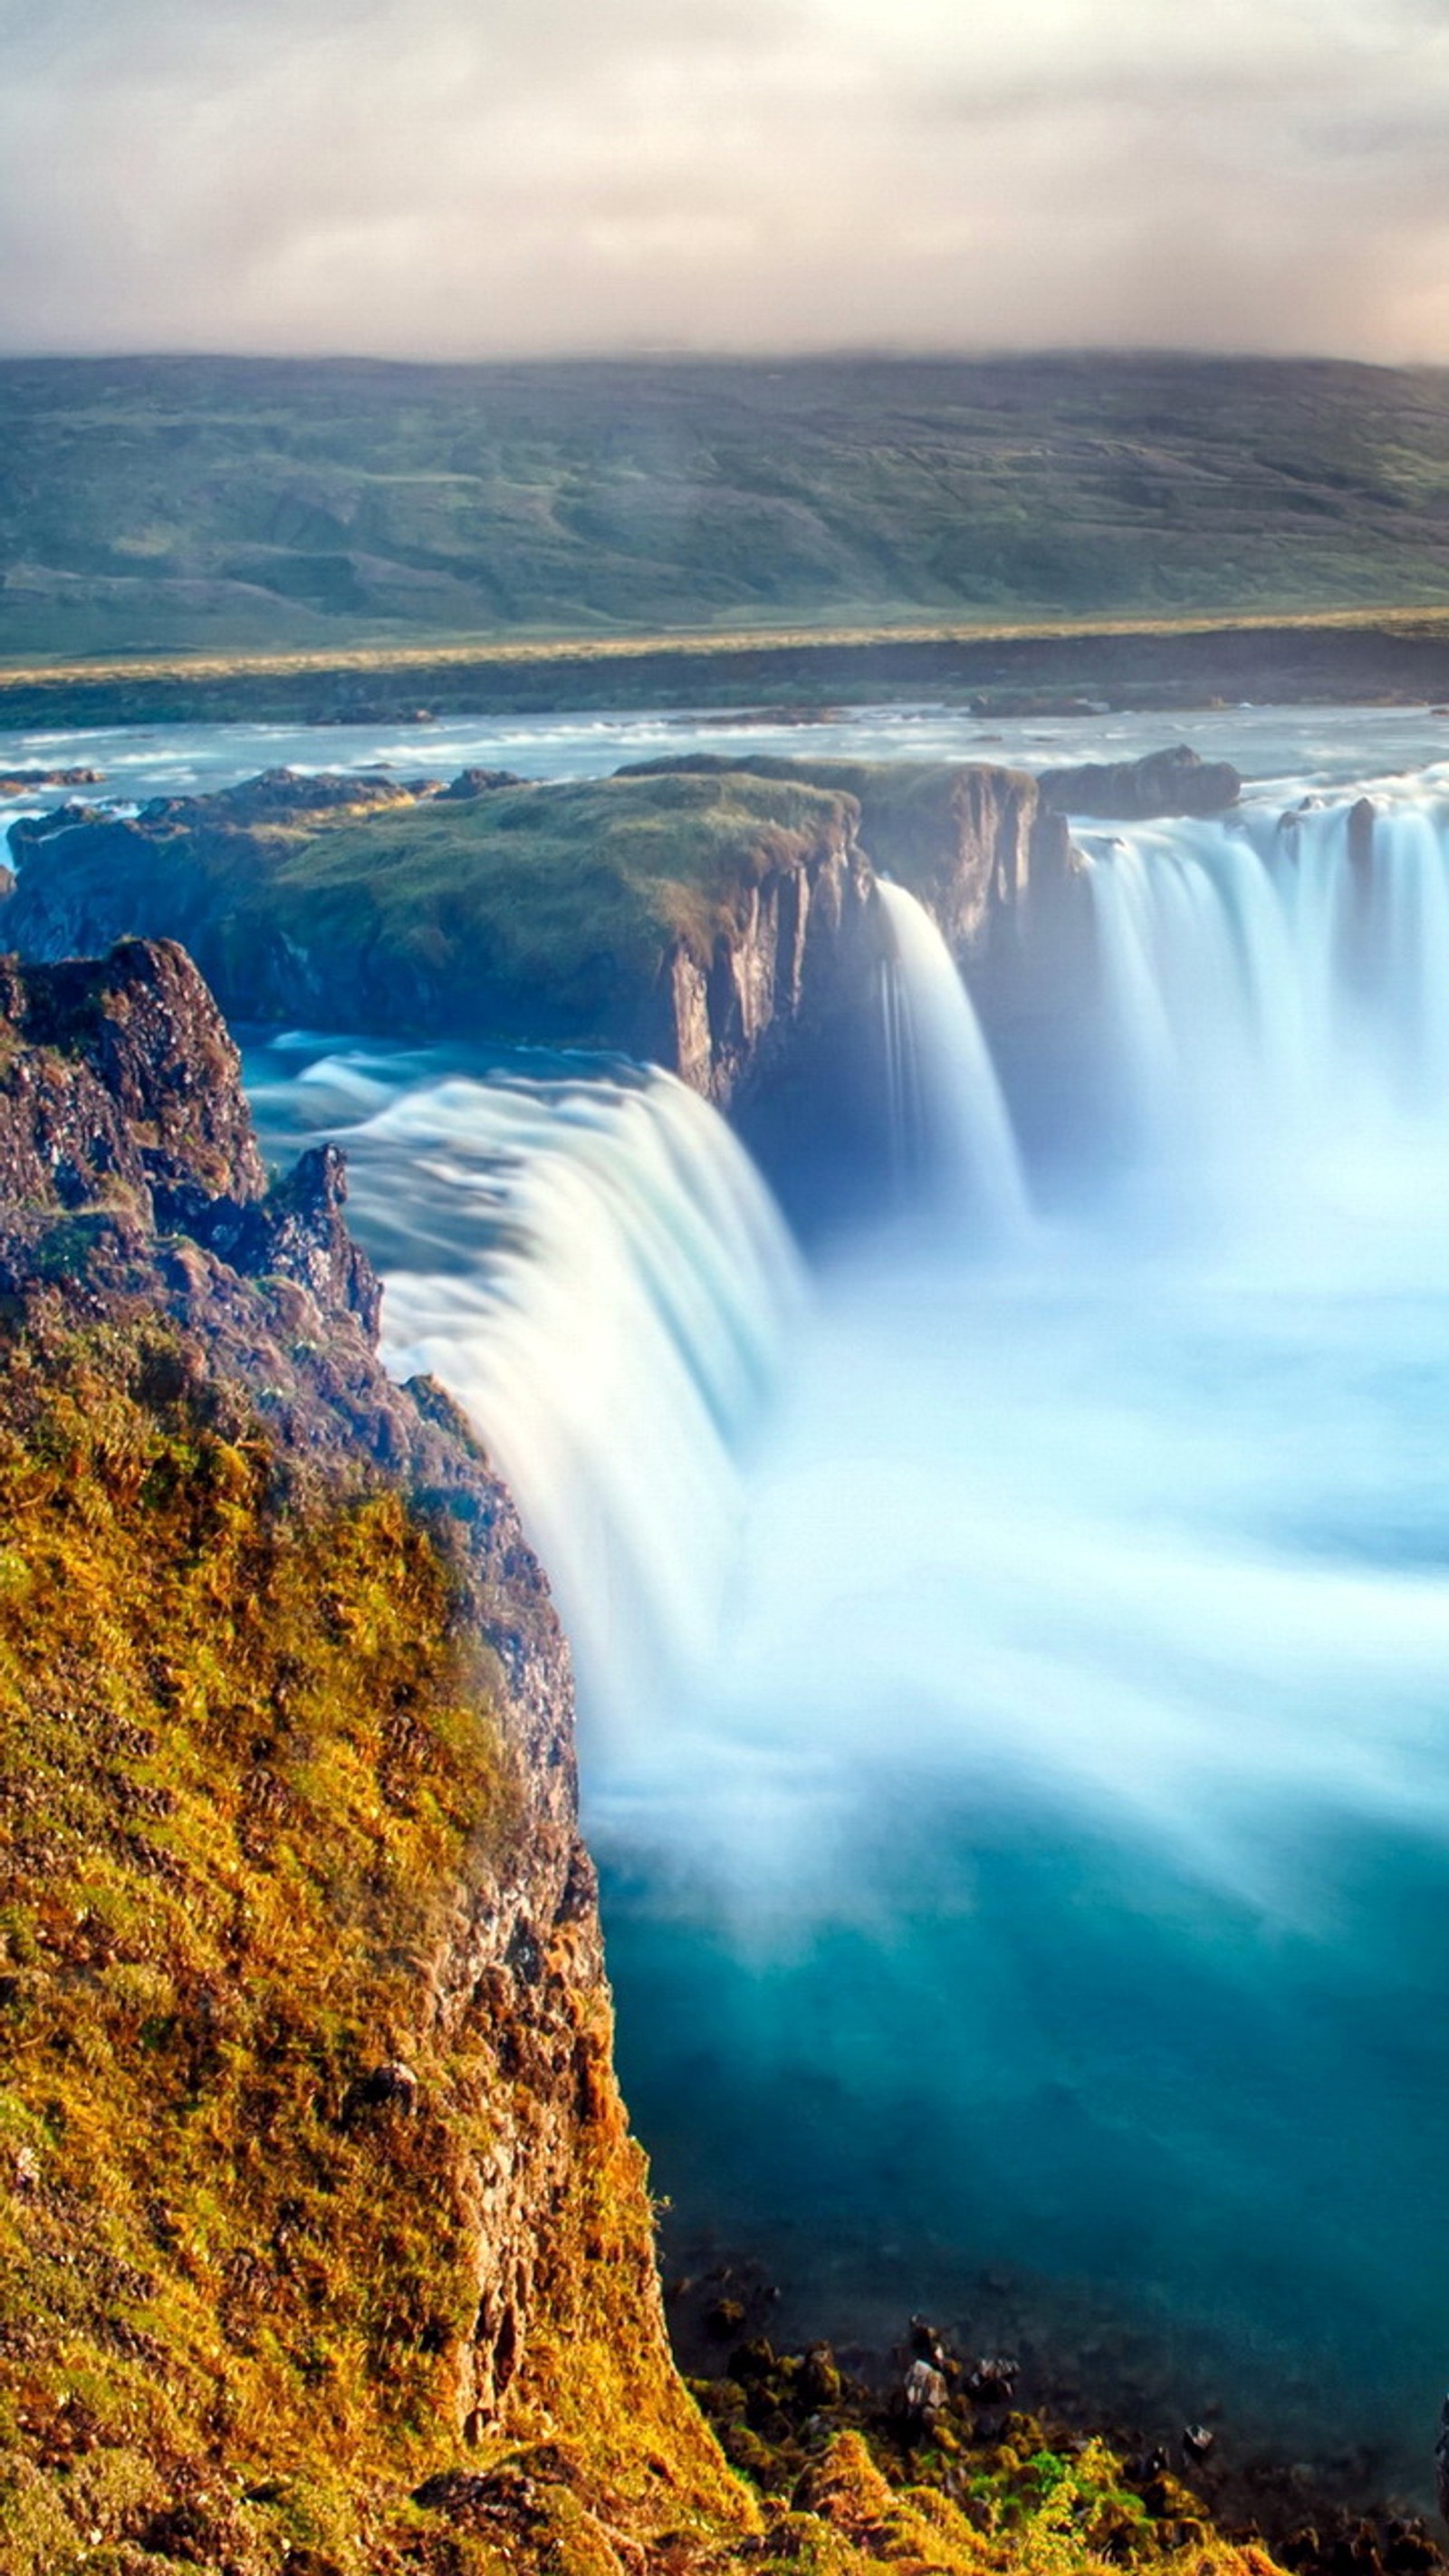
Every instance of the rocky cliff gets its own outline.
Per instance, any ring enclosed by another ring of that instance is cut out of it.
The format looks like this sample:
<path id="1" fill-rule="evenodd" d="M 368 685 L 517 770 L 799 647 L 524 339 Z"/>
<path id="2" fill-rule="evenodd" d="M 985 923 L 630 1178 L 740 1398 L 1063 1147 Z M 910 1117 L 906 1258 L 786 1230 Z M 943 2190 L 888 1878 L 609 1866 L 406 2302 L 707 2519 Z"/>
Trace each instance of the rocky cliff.
<path id="1" fill-rule="evenodd" d="M 750 1082 L 791 1025 L 823 1019 L 863 969 L 871 884 L 850 799 L 803 781 L 666 777 L 532 788 L 487 774 L 440 788 L 264 777 L 224 796 L 160 802 L 125 820 L 70 807 L 14 829 L 17 880 L 5 909 L 5 935 L 28 956 L 50 959 L 101 948 L 131 932 L 185 940 L 232 1018 L 367 1028 L 371 1033 L 583 1044 L 659 1060 L 722 1105 Z"/>
<path id="2" fill-rule="evenodd" d="M 100 962 L 0 969 L 0 2253 L 0 2566 L 16 2576 L 568 2576 L 877 2576 L 1109 2576 L 1275 2576 L 1261 2550 L 1224 2542 L 1157 2453 L 1143 2466 L 1019 2411 L 999 2365 L 967 2366 L 921 2329 L 894 2385 L 853 2384 L 824 2348 L 793 2357 L 747 2342 L 706 2394 L 734 2475 L 668 2359 L 643 2163 L 618 2102 L 593 1874 L 577 1834 L 569 1666 L 543 1578 L 489 1463 L 438 1385 L 389 1383 L 374 1355 L 378 1284 L 346 1233 L 341 1163 L 324 1151 L 270 1183 L 258 1160 L 224 1023 L 182 951 L 137 941 Z M 1432 2570 L 1432 2553 L 1383 2561 L 1398 2576 Z"/>
<path id="3" fill-rule="evenodd" d="M 1137 758 L 1043 770 L 1037 780 L 1042 799 L 1056 812 L 1092 819 L 1138 821 L 1160 818 L 1213 816 L 1236 804 L 1243 784 L 1239 772 L 1227 761 L 1205 761 L 1187 745 L 1178 745 Z"/>
<path id="4" fill-rule="evenodd" d="M 859 848 L 874 869 L 883 870 L 908 886 L 933 914 L 956 954 L 979 966 L 1017 932 L 1031 900 L 1071 871 L 1073 863 L 1068 827 L 1028 773 L 984 763 L 788 759 L 760 756 L 749 759 L 750 776 L 782 783 L 801 782 L 849 800 Z M 636 765 L 624 777 L 728 775 L 731 763 L 717 755 L 697 754 Z"/>
<path id="5" fill-rule="evenodd" d="M 134 933 L 185 940 L 233 1019 L 487 1044 L 520 1042 L 613 1052 L 662 1064 L 733 1116 L 798 1224 L 808 1227 L 877 1201 L 890 1147 L 874 1047 L 885 933 L 875 894 L 878 869 L 906 884 L 933 914 L 962 963 L 1033 1132 L 1047 1137 L 1078 1079 L 1052 991 L 1088 988 L 1090 921 L 1068 826 L 1026 774 L 980 764 L 759 760 L 746 772 L 713 755 L 689 755 L 595 781 L 528 785 L 494 772 L 467 773 L 452 785 L 267 775 L 220 796 L 159 801 L 128 820 L 69 806 L 13 829 L 16 880 L 3 908 L 3 935 L 31 958 L 57 960 Z"/>
<path id="6" fill-rule="evenodd" d="M 403 1036 L 612 1050 L 662 1064 L 734 1117 L 796 1222 L 807 1229 L 878 1201 L 890 1147 L 875 1037 L 885 933 L 875 894 L 877 868 L 905 882 L 934 914 L 963 963 L 1005 1061 L 1021 1059 L 1026 1099 L 1071 1091 L 1071 1068 L 1053 1084 L 1058 1015 L 1042 1018 L 1043 963 L 1076 971 L 1087 924 L 1068 828 L 1027 775 L 975 764 L 758 762 L 748 773 L 705 754 L 586 783 L 527 786 L 493 773 L 470 773 L 452 786 L 266 776 L 221 796 L 163 801 L 126 820 L 69 807 L 14 829 L 17 881 L 3 909 L 4 934 L 32 958 L 60 959 L 136 931 L 186 940 L 232 1018 Z"/>
<path id="7" fill-rule="evenodd" d="M 232 1018 L 293 1021 L 398 1034 L 611 1047 L 663 1063 L 721 1106 L 742 1105 L 800 1072 L 799 1058 L 835 1038 L 846 1052 L 881 954 L 873 870 L 884 867 L 918 893 L 977 976 L 987 979 L 1020 938 L 1034 902 L 1072 873 L 1068 828 L 1024 774 L 978 765 L 756 761 L 747 772 L 702 755 L 585 784 L 529 786 L 488 773 L 439 787 L 267 776 L 221 796 L 162 801 L 125 820 L 70 807 L 16 827 L 4 934 L 28 956 L 50 959 L 97 949 L 131 933 L 185 940 Z"/>
<path id="8" fill-rule="evenodd" d="M 497 2555 L 452 2533 L 460 2493 L 479 2532 L 530 2529 L 540 2563 L 633 2568 L 642 2538 L 682 2523 L 744 2532 L 751 2516 L 668 2363 L 643 2170 L 618 2104 L 592 1871 L 577 1837 L 569 1664 L 545 1588 L 505 1493 L 440 1389 L 389 1384 L 373 1353 L 377 1287 L 342 1226 L 340 1164 L 320 1153 L 268 1189 L 218 1011 L 180 950 L 136 943 L 101 964 L 0 971 L 0 1489 L 0 1783 L 7 1817 L 0 2105 L 6 2284 L 0 2306 L 0 2511 L 15 2572 L 192 2564 L 228 2571 L 495 2567 Z"/>

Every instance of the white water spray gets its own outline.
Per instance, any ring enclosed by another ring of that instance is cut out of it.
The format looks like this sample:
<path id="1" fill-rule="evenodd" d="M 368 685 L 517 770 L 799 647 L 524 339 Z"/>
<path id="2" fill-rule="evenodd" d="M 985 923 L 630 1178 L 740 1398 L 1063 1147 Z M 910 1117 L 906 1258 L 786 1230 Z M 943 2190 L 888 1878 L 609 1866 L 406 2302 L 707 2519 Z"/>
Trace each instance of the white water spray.
<path id="1" fill-rule="evenodd" d="M 1394 787 L 1356 810 L 1352 797 L 1288 811 L 1266 802 L 1219 821 L 1154 825 L 1086 841 L 1104 990 L 1108 1088 L 1131 1150 L 1145 1160 L 1154 1190 L 1177 1183 L 1239 1204 L 1299 1187 L 1327 1162 L 1395 1162 L 1449 1141 L 1449 806 L 1441 792 Z"/>
<path id="2" fill-rule="evenodd" d="M 787 1323 L 802 1289 L 789 1237 L 749 1158 L 719 1115 L 669 1075 L 539 1082 L 442 1078 L 400 1084 L 385 1058 L 317 1062 L 303 1081 L 328 1131 L 346 1143 L 356 1220 L 384 1266 L 384 1357 L 394 1374 L 435 1373 L 464 1407 L 509 1486 L 551 1583 L 574 1654 L 586 1716 L 617 1744 L 692 1684 L 715 1644 L 740 1514 L 740 1459 L 771 1394 Z"/>
<path id="3" fill-rule="evenodd" d="M 1449 1749 L 1442 1676 L 1449 1665 L 1449 881 L 1443 811 L 1432 793 L 1379 786 L 1371 867 L 1347 792 L 1280 827 L 1281 808 L 1087 837 L 1104 993 L 1103 1057 L 1141 1189 L 1091 1198 L 1072 1233 L 1034 1225 L 1011 1266 L 924 1258 L 904 1228 L 827 1278 L 761 1465 L 741 1477 L 740 1452 L 789 1315 L 791 1262 L 720 1122 L 672 1087 L 443 1085 L 388 1105 L 347 1135 L 359 1213 L 384 1264 L 395 1363 L 433 1366 L 466 1400 L 523 1502 L 594 1693 L 644 1719 L 585 1748 L 590 1835 L 605 1864 L 627 2090 L 679 2214 L 806 2276 L 811 2331 L 859 2329 L 831 2300 L 847 2257 L 900 2316 L 937 2299 L 947 2258 L 1090 2282 L 1114 2313 L 1182 2321 L 1187 2406 L 1217 2385 L 1298 2457 L 1349 2436 L 1397 2442 L 1409 2493 L 1437 2409 L 1449 2284 L 1442 2215 Z M 895 1088 L 950 1220 L 929 1232 L 973 1244 L 1014 1222 L 1020 1174 L 965 998 L 931 925 L 893 888 Z"/>
<path id="4" fill-rule="evenodd" d="M 899 885 L 882 880 L 877 893 L 889 928 L 892 953 L 884 966 L 882 993 L 887 1092 L 896 1167 L 909 1191 L 923 1196 L 936 1222 L 969 1229 L 978 1242 L 998 1246 L 1022 1234 L 1029 1207 L 1019 1155 L 1004 1097 L 973 1006 L 940 931 L 917 899 Z"/>

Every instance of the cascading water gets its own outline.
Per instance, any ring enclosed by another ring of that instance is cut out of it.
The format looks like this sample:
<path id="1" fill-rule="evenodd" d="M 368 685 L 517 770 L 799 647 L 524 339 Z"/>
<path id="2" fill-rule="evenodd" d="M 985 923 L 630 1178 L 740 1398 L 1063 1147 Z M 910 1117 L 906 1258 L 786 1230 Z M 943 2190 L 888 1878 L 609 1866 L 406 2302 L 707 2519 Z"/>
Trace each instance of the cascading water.
<path id="1" fill-rule="evenodd" d="M 1225 2448 L 1265 2435 L 1311 2461 L 1350 2441 L 1381 2444 L 1384 2476 L 1421 2491 L 1449 2346 L 1449 2234 L 1442 2221 L 1449 1973 L 1449 879 L 1443 809 L 1432 795 L 1380 786 L 1371 858 L 1353 790 L 1294 814 L 1266 800 L 1229 819 L 1088 835 L 1102 1078 L 1081 1091 L 1083 1128 L 1110 1103 L 1120 1157 L 1066 1223 L 1028 1225 L 1010 1128 L 966 1000 L 933 927 L 899 888 L 884 893 L 898 954 L 887 1019 L 907 1163 L 936 1182 L 936 1222 L 838 1255 L 808 1309 L 759 1184 L 713 1115 L 666 1083 L 439 1084 L 368 1061 L 315 1069 L 313 1126 L 346 1135 L 359 1225 L 383 1261 L 394 1364 L 433 1367 L 466 1401 L 522 1500 L 574 1636 L 591 1702 L 646 1715 L 596 1732 L 584 1765 L 589 1831 L 603 1862 L 625 2084 L 690 2267 L 703 2240 L 773 2262 L 786 2286 L 779 2330 L 890 2338 L 923 2306 L 982 2348 L 1088 2346 L 1062 2373 L 1160 2438 L 1219 2399 Z M 788 1343 L 785 1393 L 746 1467 L 761 1391 Z M 1011 1244 L 1009 1264 L 954 1257 L 984 1240 Z"/>
<path id="2" fill-rule="evenodd" d="M 1449 1472 L 1449 1132 L 1445 830 L 1433 799 L 1379 791 L 1371 857 L 1352 793 L 1280 824 L 1281 807 L 1090 838 L 1103 1080 L 1083 1088 L 1083 1119 L 1113 1101 L 1124 1163 L 1068 1225 L 1032 1227 L 1009 1270 L 921 1259 L 908 1243 L 867 1249 L 831 1280 L 751 1503 L 728 1647 L 671 1751 L 593 1784 L 628 2086 L 665 2187 L 707 2240 L 760 2249 L 797 2293 L 782 2326 L 886 2338 L 913 2305 L 955 2318 L 983 2350 L 1003 2336 L 1052 2345 L 1075 2298 L 1093 2360 L 1074 2369 L 1149 2424 L 1217 2397 L 1232 2442 L 1265 2436 L 1311 2459 L 1352 2438 L 1383 2444 L 1384 2475 L 1422 2494 L 1449 2333 L 1449 2247 L 1441 2211 L 1449 2055 L 1437 2000 L 1449 1975 Z"/>
<path id="3" fill-rule="evenodd" d="M 890 951 L 881 969 L 885 1071 L 894 1158 L 903 1188 L 915 1202 L 923 1198 L 936 1221 L 970 1228 L 980 1242 L 999 1244 L 1021 1233 L 1029 1211 L 1020 1158 L 1002 1091 L 972 1004 L 940 931 L 922 905 L 906 889 L 885 879 L 877 893 L 888 928 Z"/>
<path id="4" fill-rule="evenodd" d="M 794 1253 L 768 1193 L 723 1119 L 669 1075 L 527 1081 L 429 1077 L 426 1060 L 323 1055 L 299 1082 L 308 1128 L 341 1137 L 349 1156 L 354 1222 L 385 1268 L 384 1357 L 395 1374 L 435 1373 L 465 1407 L 510 1487 L 561 1607 L 588 1717 L 619 1741 L 690 1683 L 714 1645 L 740 1509 L 740 1458 L 772 1390 L 787 1322 L 802 1290 Z"/>
<path id="5" fill-rule="evenodd" d="M 1397 1152 L 1405 1133 L 1449 1125 L 1449 805 L 1441 795 L 1405 794 L 1290 809 L 1260 804 L 1223 820 L 1146 827 L 1087 840 L 1109 1050 L 1107 1081 L 1131 1151 L 1147 1156 L 1159 1188 L 1165 1161 L 1195 1187 L 1249 1192 L 1267 1179 L 1281 1189 L 1353 1138 Z"/>

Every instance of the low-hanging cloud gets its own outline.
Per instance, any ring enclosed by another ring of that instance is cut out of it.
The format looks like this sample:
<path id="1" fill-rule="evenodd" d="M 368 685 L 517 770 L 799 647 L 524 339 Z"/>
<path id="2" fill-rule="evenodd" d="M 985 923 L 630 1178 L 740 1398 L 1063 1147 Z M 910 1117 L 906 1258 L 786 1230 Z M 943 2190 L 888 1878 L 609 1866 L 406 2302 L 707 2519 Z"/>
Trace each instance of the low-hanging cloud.
<path id="1" fill-rule="evenodd" d="M 204 347 L 460 357 L 653 347 L 1187 345 L 1449 360 L 1449 0 L 1220 0 L 1210 13 L 1168 11 L 1148 0 L 808 0 L 207 0 L 54 0 L 45 19 L 0 0 L 7 75 L 0 104 L 0 344 L 12 351 Z"/>

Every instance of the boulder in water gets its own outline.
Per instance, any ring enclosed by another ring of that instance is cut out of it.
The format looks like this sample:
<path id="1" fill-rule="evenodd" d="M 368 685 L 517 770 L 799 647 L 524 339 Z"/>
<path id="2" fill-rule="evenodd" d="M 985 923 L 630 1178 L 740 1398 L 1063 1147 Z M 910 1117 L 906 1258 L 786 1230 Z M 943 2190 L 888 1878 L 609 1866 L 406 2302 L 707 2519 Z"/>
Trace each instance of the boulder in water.
<path id="1" fill-rule="evenodd" d="M 1372 865 L 1377 809 L 1372 799 L 1361 795 L 1349 810 L 1347 829 L 1349 859 L 1356 869 L 1365 869 Z"/>
<path id="2" fill-rule="evenodd" d="M 1212 816 L 1236 803 L 1243 785 L 1238 771 L 1226 761 L 1205 761 L 1188 745 L 1177 745 L 1128 761 L 1086 764 L 1042 771 L 1037 782 L 1044 801 L 1058 812 L 1092 819 L 1138 821 L 1160 818 Z"/>
<path id="3" fill-rule="evenodd" d="M 948 2393 L 944 2376 L 923 2359 L 917 2358 L 911 2362 L 905 2376 L 902 2393 L 904 2410 L 910 2421 L 922 2427 L 928 2427 L 946 2406 Z"/>

